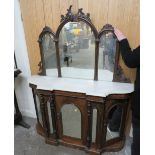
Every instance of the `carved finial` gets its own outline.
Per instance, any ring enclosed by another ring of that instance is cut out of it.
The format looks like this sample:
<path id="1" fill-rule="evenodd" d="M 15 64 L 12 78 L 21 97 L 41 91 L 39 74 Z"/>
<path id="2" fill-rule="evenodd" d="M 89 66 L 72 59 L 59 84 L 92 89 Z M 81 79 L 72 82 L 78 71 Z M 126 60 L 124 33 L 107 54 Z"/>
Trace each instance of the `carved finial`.
<path id="1" fill-rule="evenodd" d="M 89 13 L 85 14 L 83 11 L 83 8 L 82 8 L 78 9 L 78 11 L 77 16 L 80 17 L 85 18 L 90 21 L 90 14 Z"/>
<path id="2" fill-rule="evenodd" d="M 103 26 L 102 30 L 107 31 L 114 31 L 114 29 L 112 25 L 111 24 L 107 24 Z"/>
<path id="3" fill-rule="evenodd" d="M 87 17 L 90 18 L 90 13 L 87 13 Z"/>
<path id="4" fill-rule="evenodd" d="M 61 15 L 61 22 L 65 21 L 63 20 L 77 21 L 78 21 L 79 16 L 80 18 L 84 18 L 90 21 L 90 14 L 89 13 L 85 14 L 83 11 L 83 8 L 78 9 L 78 10 L 77 14 L 73 14 L 71 8 L 72 10 L 72 6 L 71 4 L 68 10 L 67 8 L 67 12 L 65 16 L 63 15 Z"/>
<path id="5" fill-rule="evenodd" d="M 65 16 L 63 15 L 61 15 L 61 21 L 59 22 L 62 22 L 66 19 L 70 18 L 72 20 L 74 15 L 73 14 L 71 10 L 72 9 L 72 5 L 71 4 L 68 10 L 67 8 L 67 12 Z"/>
<path id="6" fill-rule="evenodd" d="M 65 18 L 65 16 L 63 15 L 61 15 L 61 23 Z"/>
<path id="7" fill-rule="evenodd" d="M 81 15 L 85 15 L 82 10 L 83 10 L 83 8 L 79 8 L 81 9 L 78 9 L 78 14 Z"/>
<path id="8" fill-rule="evenodd" d="M 66 10 L 69 12 L 71 12 L 72 5 L 70 5 L 69 9 Z"/>
<path id="9" fill-rule="evenodd" d="M 90 17 L 90 13 L 87 13 L 86 15 L 88 20 L 91 21 Z"/>
<path id="10" fill-rule="evenodd" d="M 67 12 L 66 16 L 68 16 L 72 14 L 71 9 L 72 9 L 72 5 L 71 4 L 68 10 L 67 8 Z"/>

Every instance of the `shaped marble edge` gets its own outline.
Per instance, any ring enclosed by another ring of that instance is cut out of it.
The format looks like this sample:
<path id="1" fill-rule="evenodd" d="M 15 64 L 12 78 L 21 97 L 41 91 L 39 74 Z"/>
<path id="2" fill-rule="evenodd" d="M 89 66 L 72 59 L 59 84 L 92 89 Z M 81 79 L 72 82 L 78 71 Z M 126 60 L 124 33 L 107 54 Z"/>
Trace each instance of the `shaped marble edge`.
<path id="1" fill-rule="evenodd" d="M 48 90 L 59 90 L 73 92 L 86 93 L 84 94 L 95 96 L 105 97 L 111 94 L 125 94 L 132 93 L 134 90 L 134 84 L 128 83 L 113 82 L 107 81 L 99 81 L 80 79 L 67 78 L 61 77 L 62 78 L 55 77 L 41 76 L 37 75 L 33 75 L 28 79 L 28 83 L 32 84 L 37 85 L 37 89 Z"/>

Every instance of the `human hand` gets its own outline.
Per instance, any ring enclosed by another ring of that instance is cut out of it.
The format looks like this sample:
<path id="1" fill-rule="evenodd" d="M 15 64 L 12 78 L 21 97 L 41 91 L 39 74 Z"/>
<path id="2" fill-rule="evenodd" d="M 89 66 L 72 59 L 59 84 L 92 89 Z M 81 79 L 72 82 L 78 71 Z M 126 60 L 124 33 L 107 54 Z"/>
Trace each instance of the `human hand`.
<path id="1" fill-rule="evenodd" d="M 120 41 L 124 39 L 126 39 L 126 35 L 125 37 L 124 34 L 118 29 L 114 28 L 114 32 L 117 37 L 118 40 Z"/>

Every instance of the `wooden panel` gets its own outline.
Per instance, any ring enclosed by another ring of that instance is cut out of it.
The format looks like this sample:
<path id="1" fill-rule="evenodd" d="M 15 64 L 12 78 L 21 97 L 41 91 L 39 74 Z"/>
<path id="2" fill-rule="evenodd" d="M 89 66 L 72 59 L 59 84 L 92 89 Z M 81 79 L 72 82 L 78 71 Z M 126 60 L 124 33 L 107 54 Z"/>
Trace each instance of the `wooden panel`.
<path id="1" fill-rule="evenodd" d="M 60 8 L 59 8 L 61 12 L 61 14 L 65 15 L 67 12 L 67 10 L 71 4 L 72 6 L 72 10 L 75 14 L 78 10 L 78 0 L 60 0 Z"/>
<path id="2" fill-rule="evenodd" d="M 139 23 L 140 25 L 139 18 L 139 0 L 132 0 L 124 1 L 118 0 L 120 1 L 110 0 L 109 3 L 108 19 L 108 23 L 109 23 L 121 30 L 127 37 L 129 41 L 131 47 L 134 48 L 139 45 L 139 39 L 137 38 L 140 38 L 139 33 Z M 135 69 L 131 69 L 126 66 L 122 60 L 122 57 L 120 57 L 120 64 L 127 77 L 134 81 L 135 77 Z"/>
<path id="3" fill-rule="evenodd" d="M 98 30 L 100 31 L 103 26 L 108 23 L 108 15 L 107 17 L 108 13 L 108 1 L 110 0 L 99 0 L 98 6 L 97 13 L 95 16 L 96 16 L 96 21 L 95 26 L 98 25 Z"/>
<path id="4" fill-rule="evenodd" d="M 54 32 L 56 32 L 57 28 L 60 23 L 60 17 L 61 13 L 60 6 L 60 1 L 58 0 L 50 0 L 52 9 L 52 27 L 51 27 Z"/>
<path id="5" fill-rule="evenodd" d="M 78 4 L 79 8 L 83 8 L 83 11 L 86 13 L 90 12 L 88 10 L 88 1 L 90 0 L 78 0 Z"/>
<path id="6" fill-rule="evenodd" d="M 78 6 L 78 0 L 69 0 L 69 6 L 72 5 L 73 12 L 76 13 L 77 13 L 79 7 Z"/>
<path id="7" fill-rule="evenodd" d="M 45 24 L 48 26 L 52 27 L 53 22 L 53 18 L 51 17 L 53 17 L 52 10 L 52 3 L 51 2 L 53 1 L 49 0 L 42 0 L 44 5 L 43 4 L 44 8 L 43 6 L 45 14 Z"/>
<path id="8" fill-rule="evenodd" d="M 69 1 L 67 0 L 60 0 L 60 8 L 59 8 L 62 15 L 65 15 L 66 13 L 66 11 L 69 7 Z"/>
<path id="9" fill-rule="evenodd" d="M 37 20 L 36 9 L 37 11 L 36 2 L 37 1 L 26 0 L 22 0 L 21 2 L 20 0 L 21 7 L 24 26 L 25 33 L 27 45 L 28 51 L 29 60 L 31 68 L 31 73 L 33 74 L 38 73 L 38 61 L 40 58 L 39 50 L 37 40 L 38 38 L 37 33 L 37 29 L 36 24 L 37 22 L 39 26 L 40 24 L 40 22 L 44 20 L 40 19 L 42 20 Z"/>
<path id="10" fill-rule="evenodd" d="M 108 21 L 111 24 L 119 29 L 126 35 L 129 40 L 130 43 L 132 47 L 136 47 L 139 42 L 139 24 L 140 26 L 139 11 L 140 7 L 139 0 L 132 0 L 124 1 L 118 0 L 120 1 L 110 0 L 109 3 Z M 135 38 L 136 36 L 136 40 Z"/>
<path id="11" fill-rule="evenodd" d="M 92 1 L 88 1 L 88 11 L 90 14 L 91 19 L 93 23 L 97 29 L 99 31 L 100 31 L 104 24 L 105 25 L 107 23 L 107 19 L 108 5 L 108 0 L 101 0 L 95 1 L 97 0 L 90 0 Z"/>
<path id="12" fill-rule="evenodd" d="M 30 64 L 32 74 L 37 74 L 39 67 L 37 66 L 40 60 L 39 47 L 37 41 L 39 35 L 45 25 L 50 26 L 55 33 L 60 22 L 60 14 L 66 14 L 67 10 L 71 4 L 73 7 L 73 12 L 77 12 L 78 8 L 82 8 L 85 13 L 89 12 L 93 23 L 99 31 L 103 26 L 107 23 L 111 24 L 121 30 L 127 37 L 132 48 L 134 48 L 138 46 L 140 42 L 140 4 L 139 0 L 128 0 L 124 1 L 120 0 L 97 0 L 99 1 L 93 0 L 37 0 L 20 0 L 22 14 L 27 45 Z M 122 67 L 125 73 L 132 81 L 135 77 L 135 69 L 131 69 L 127 68 L 122 60 L 120 60 L 120 64 Z M 45 9 L 45 14 L 43 13 Z"/>

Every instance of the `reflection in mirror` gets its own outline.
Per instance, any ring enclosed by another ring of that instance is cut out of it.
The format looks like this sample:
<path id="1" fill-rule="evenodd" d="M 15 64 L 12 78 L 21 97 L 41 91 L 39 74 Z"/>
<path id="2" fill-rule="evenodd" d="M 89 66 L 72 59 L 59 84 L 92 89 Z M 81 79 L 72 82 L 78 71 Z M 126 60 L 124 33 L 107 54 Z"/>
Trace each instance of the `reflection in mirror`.
<path id="1" fill-rule="evenodd" d="M 59 40 L 59 50 L 61 65 L 61 69 L 62 75 L 63 77 L 80 78 L 89 79 L 93 79 L 94 75 L 95 52 L 95 38 L 93 33 L 91 30 L 91 29 L 86 23 L 82 22 L 67 22 L 69 23 L 65 24 L 60 33 Z"/>
<path id="2" fill-rule="evenodd" d="M 77 138 L 81 139 L 81 114 L 79 110 L 75 105 L 71 104 L 65 104 L 62 108 L 61 113 L 62 111 L 62 117 L 63 131 L 63 135 L 64 135 Z"/>
<path id="3" fill-rule="evenodd" d="M 38 118 L 41 125 L 43 126 L 42 117 L 40 106 L 40 101 L 38 96 L 36 94 L 36 101 L 38 114 Z"/>
<path id="4" fill-rule="evenodd" d="M 120 133 L 120 129 L 122 114 L 122 107 L 118 105 L 119 106 L 116 106 L 110 110 L 108 117 L 108 122 L 107 131 L 106 140 L 109 140 L 114 138 L 119 137 Z"/>
<path id="5" fill-rule="evenodd" d="M 50 131 L 50 133 L 53 133 L 53 130 L 52 119 L 50 106 L 50 102 L 47 102 L 48 115 L 49 119 Z"/>
<path id="6" fill-rule="evenodd" d="M 100 80 L 111 81 L 113 80 L 114 66 L 115 62 L 116 48 L 116 39 L 113 33 L 111 32 L 105 32 L 100 39 L 99 52 L 99 56 L 98 73 L 98 79 Z"/>
<path id="7" fill-rule="evenodd" d="M 42 41 L 42 49 L 44 57 L 45 65 L 46 75 L 57 77 L 58 76 L 57 69 L 56 56 L 56 52 L 54 39 L 52 35 L 49 33 L 47 33 L 43 36 Z"/>
<path id="8" fill-rule="evenodd" d="M 93 116 L 92 129 L 92 142 L 95 143 L 96 137 L 96 132 L 97 118 L 97 109 L 93 109 Z"/>

